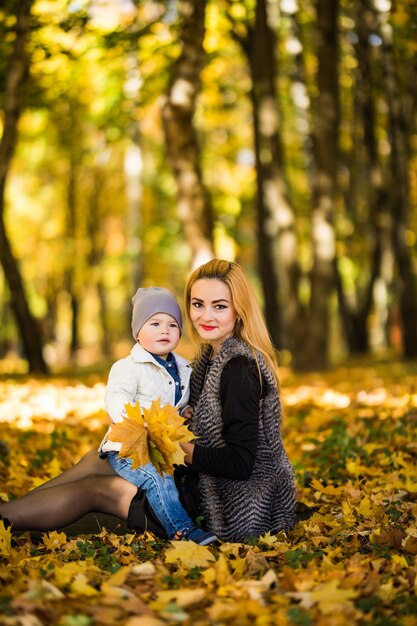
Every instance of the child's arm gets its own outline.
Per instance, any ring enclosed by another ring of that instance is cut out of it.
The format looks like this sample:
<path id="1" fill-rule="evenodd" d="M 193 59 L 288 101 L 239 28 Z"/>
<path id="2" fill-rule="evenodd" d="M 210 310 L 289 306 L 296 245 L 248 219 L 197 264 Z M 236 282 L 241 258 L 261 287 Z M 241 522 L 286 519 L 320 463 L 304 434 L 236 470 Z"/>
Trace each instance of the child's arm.
<path id="1" fill-rule="evenodd" d="M 126 415 L 125 405 L 129 403 L 134 403 L 137 390 L 137 379 L 133 370 L 126 366 L 126 362 L 122 359 L 114 364 L 110 370 L 105 393 L 105 407 L 110 419 L 114 422 L 121 422 Z"/>

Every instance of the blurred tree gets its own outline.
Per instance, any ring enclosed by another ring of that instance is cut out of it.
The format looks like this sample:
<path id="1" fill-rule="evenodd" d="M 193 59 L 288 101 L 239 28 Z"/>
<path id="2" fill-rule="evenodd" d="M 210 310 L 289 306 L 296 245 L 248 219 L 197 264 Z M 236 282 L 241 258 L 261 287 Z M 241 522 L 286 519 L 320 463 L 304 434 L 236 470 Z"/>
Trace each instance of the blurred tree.
<path id="1" fill-rule="evenodd" d="M 42 340 L 40 328 L 30 310 L 18 264 L 15 258 L 6 232 L 5 221 L 5 191 L 7 178 L 18 138 L 18 123 L 24 103 L 24 84 L 27 79 L 29 62 L 24 48 L 30 32 L 32 0 L 23 0 L 12 5 L 15 12 L 15 37 L 10 54 L 5 82 L 3 132 L 0 144 L 0 258 L 10 294 L 11 304 L 20 332 L 30 371 L 40 373 L 46 373 L 48 369 L 42 353 Z"/>
<path id="2" fill-rule="evenodd" d="M 398 285 L 397 289 L 402 326 L 403 338 L 403 352 L 406 357 L 413 358 L 417 356 L 417 291 L 416 276 L 413 266 L 413 260 L 407 240 L 407 233 L 410 217 L 410 191 L 409 176 L 410 154 L 410 140 L 412 128 L 408 125 L 403 102 L 403 93 L 399 76 L 394 46 L 394 33 L 392 25 L 384 16 L 380 15 L 380 33 L 382 40 L 383 64 L 385 72 L 387 99 L 389 110 L 389 124 L 391 140 L 391 158 L 392 178 L 390 190 L 391 198 L 392 226 L 392 245 L 398 270 Z"/>
<path id="3" fill-rule="evenodd" d="M 288 347 L 287 337 L 295 309 L 296 243 L 294 227 L 295 223 L 294 213 L 290 204 L 287 182 L 285 172 L 281 133 L 281 119 L 276 84 L 278 70 L 276 56 L 277 45 L 276 38 L 277 24 L 273 14 L 272 5 L 264 0 L 257 0 L 253 18 L 250 11 L 246 10 L 246 20 L 239 19 L 240 11 L 236 12 L 237 4 L 232 2 L 228 2 L 228 15 L 233 27 L 232 32 L 233 36 L 240 44 L 248 60 L 252 82 L 251 92 L 257 184 L 257 243 L 259 271 L 262 283 L 265 306 L 265 316 L 271 336 L 276 347 L 280 349 Z"/>
<path id="4" fill-rule="evenodd" d="M 66 272 L 66 276 L 65 285 L 70 297 L 71 316 L 70 353 L 73 357 L 80 346 L 79 331 L 79 319 L 81 294 L 79 292 L 79 281 L 77 281 L 77 267 L 82 260 L 76 252 L 79 226 L 78 221 L 78 213 L 77 208 L 78 204 L 77 191 L 77 162 L 70 153 L 68 167 L 69 165 L 67 188 L 67 200 L 66 233 L 67 239 L 72 250 L 71 258 L 71 262 Z M 77 134 L 80 141 L 80 137 L 78 132 Z"/>
<path id="5" fill-rule="evenodd" d="M 377 117 L 375 107 L 376 90 L 371 42 L 375 27 L 369 0 L 362 0 L 354 6 L 354 31 L 351 36 L 358 63 L 355 87 L 349 91 L 354 91 L 356 102 L 354 115 L 357 128 L 353 131 L 354 139 L 351 143 L 350 182 L 345 195 L 345 203 L 349 220 L 356 221 L 361 220 L 362 224 L 355 229 L 356 238 L 363 238 L 364 228 L 368 235 L 366 244 L 360 243 L 361 248 L 365 251 L 363 267 L 358 263 L 356 281 L 350 276 L 344 281 L 343 265 L 346 258 L 340 253 L 336 267 L 339 310 L 350 354 L 369 352 L 370 347 L 368 324 L 374 301 L 374 290 L 378 279 L 384 280 L 386 285 L 389 279 L 383 275 L 383 260 L 389 253 L 389 226 L 387 180 L 381 162 L 376 134 L 377 130 Z M 364 218 L 358 217 L 363 212 Z"/>
<path id="6" fill-rule="evenodd" d="M 189 266 L 215 253 L 241 262 L 253 280 L 277 346 L 289 348 L 296 366 L 307 368 L 325 367 L 330 357 L 393 345 L 412 357 L 416 331 L 414 293 L 417 220 L 416 89 L 416 19 L 410 19 L 411 0 L 330 3 L 316 0 L 131 1 L 35 0 L 32 11 L 34 27 L 26 45 L 31 62 L 29 80 L 22 79 L 17 95 L 25 105 L 19 121 L 19 142 L 7 180 L 6 232 L 33 317 L 41 318 L 47 337 L 45 354 L 52 364 L 64 364 L 72 346 L 77 364 L 129 338 L 130 296 L 139 283 L 172 286 L 179 296 Z M 4 42 L 0 58 L 0 76 L 6 77 L 6 60 L 15 41 L 13 10 L 18 3 L 6 0 L 0 8 L 0 33 Z M 15 346 L 16 331 L 7 301 L 1 343 Z M 0 281 L 0 293 L 10 300 L 6 281 Z M 4 79 L 0 88 L 2 106 L 6 96 Z"/>
<path id="7" fill-rule="evenodd" d="M 310 296 L 308 306 L 301 310 L 296 330 L 298 347 L 294 353 L 296 367 L 301 369 L 324 368 L 328 365 L 329 348 L 330 298 L 335 285 L 335 269 L 336 241 L 334 223 L 337 183 L 338 144 L 339 130 L 339 95 L 338 72 L 339 44 L 339 1 L 317 0 L 317 56 L 318 60 L 317 83 L 318 92 L 315 104 L 314 119 L 314 207 L 312 215 L 311 234 L 313 263 L 310 278 Z"/>
<path id="8" fill-rule="evenodd" d="M 104 233 L 102 227 L 98 229 L 98 225 L 102 225 L 103 219 L 103 207 L 104 177 L 101 168 L 97 167 L 93 171 L 93 182 L 88 205 L 87 224 L 87 236 L 90 242 L 90 247 L 87 257 L 87 264 L 93 274 L 93 282 L 96 288 L 99 302 L 99 317 L 101 329 L 101 348 L 102 354 L 108 357 L 112 355 L 108 317 L 108 309 L 107 294 L 103 278 L 103 274 L 100 269 L 105 257 Z"/>
<path id="9" fill-rule="evenodd" d="M 173 170 L 178 188 L 178 216 L 181 221 L 185 237 L 191 249 L 192 266 L 195 267 L 213 257 L 213 220 L 211 200 L 203 181 L 200 163 L 200 149 L 196 131 L 193 124 L 196 100 L 201 87 L 200 75 L 205 63 L 204 41 L 206 0 L 181 0 L 178 4 L 180 23 L 179 38 L 182 44 L 182 50 L 173 68 L 168 94 L 162 109 L 168 159 Z"/>

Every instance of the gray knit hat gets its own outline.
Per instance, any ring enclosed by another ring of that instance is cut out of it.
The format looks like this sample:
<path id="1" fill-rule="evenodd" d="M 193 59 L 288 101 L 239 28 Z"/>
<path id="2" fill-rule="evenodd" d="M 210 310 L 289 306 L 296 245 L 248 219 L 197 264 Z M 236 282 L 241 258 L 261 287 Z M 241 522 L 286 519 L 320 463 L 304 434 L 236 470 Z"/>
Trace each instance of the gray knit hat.
<path id="1" fill-rule="evenodd" d="M 171 316 L 177 321 L 181 335 L 182 327 L 182 318 L 180 308 L 174 295 L 168 290 L 164 288 L 153 287 L 147 288 L 139 288 L 132 299 L 133 308 L 132 315 L 132 331 L 135 341 L 141 328 L 146 321 L 156 313 L 165 313 Z"/>

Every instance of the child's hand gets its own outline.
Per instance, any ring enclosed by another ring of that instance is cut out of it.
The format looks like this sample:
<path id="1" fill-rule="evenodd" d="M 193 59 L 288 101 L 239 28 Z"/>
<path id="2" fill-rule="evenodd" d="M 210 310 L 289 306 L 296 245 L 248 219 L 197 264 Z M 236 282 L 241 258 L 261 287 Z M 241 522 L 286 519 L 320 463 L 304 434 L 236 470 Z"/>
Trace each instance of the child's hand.
<path id="1" fill-rule="evenodd" d="M 184 417 L 185 420 L 191 420 L 193 416 L 194 409 L 190 406 L 186 406 L 181 412 L 181 416 Z"/>

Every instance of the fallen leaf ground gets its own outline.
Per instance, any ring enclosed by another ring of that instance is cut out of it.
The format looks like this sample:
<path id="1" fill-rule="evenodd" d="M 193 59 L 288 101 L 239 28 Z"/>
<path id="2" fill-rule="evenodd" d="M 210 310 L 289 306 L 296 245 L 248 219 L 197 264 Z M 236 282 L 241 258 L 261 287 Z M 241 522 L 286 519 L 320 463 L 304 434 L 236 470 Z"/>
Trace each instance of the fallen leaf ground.
<path id="1" fill-rule="evenodd" d="M 242 544 L 226 543 L 217 547 L 202 547 L 186 542 L 164 542 L 148 534 L 116 534 L 101 528 L 94 534 L 73 537 L 57 532 L 44 533 L 37 540 L 29 534 L 11 534 L 0 526 L 0 624 L 22 626 L 79 626 L 125 624 L 129 626 L 200 626 L 238 624 L 242 626 L 337 626 L 341 625 L 406 626 L 417 624 L 417 435 L 417 364 L 390 363 L 340 368 L 326 374 L 296 376 L 289 371 L 282 371 L 282 393 L 286 411 L 284 427 L 285 442 L 296 472 L 301 516 L 293 532 L 270 535 Z M 0 499 L 19 496 L 67 467 L 99 442 L 108 424 L 102 408 L 104 387 L 103 380 L 65 381 L 61 379 L 45 381 L 41 380 L 0 381 Z"/>

